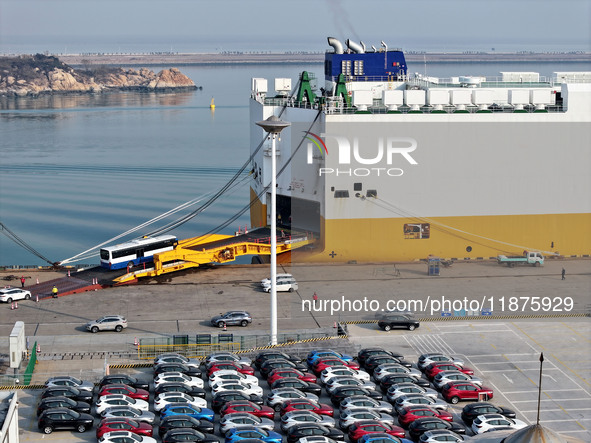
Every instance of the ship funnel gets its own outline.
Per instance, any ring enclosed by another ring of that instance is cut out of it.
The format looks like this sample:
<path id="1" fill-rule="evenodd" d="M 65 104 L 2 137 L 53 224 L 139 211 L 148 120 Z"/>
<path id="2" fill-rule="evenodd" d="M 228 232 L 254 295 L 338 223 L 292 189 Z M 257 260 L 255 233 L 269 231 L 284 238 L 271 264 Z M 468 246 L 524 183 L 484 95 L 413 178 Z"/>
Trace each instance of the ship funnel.
<path id="1" fill-rule="evenodd" d="M 350 50 L 355 53 L 360 53 L 360 54 L 365 52 L 363 47 L 360 45 L 354 42 L 349 39 L 347 39 L 346 42 L 347 45 Z"/>
<path id="2" fill-rule="evenodd" d="M 328 37 L 328 44 L 334 48 L 335 55 L 336 54 L 343 54 L 344 52 L 342 43 L 337 39 L 332 37 Z"/>

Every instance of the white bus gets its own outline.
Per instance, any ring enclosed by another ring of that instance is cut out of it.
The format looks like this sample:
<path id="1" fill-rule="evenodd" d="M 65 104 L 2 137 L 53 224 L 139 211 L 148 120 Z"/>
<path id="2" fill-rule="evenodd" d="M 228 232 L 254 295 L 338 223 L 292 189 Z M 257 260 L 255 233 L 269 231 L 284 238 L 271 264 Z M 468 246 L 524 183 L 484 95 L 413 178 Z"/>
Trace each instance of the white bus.
<path id="1" fill-rule="evenodd" d="M 155 237 L 145 237 L 117 245 L 100 249 L 100 260 L 101 266 L 111 270 L 135 266 L 141 263 L 153 261 L 153 255 L 163 252 L 173 250 L 177 243 L 177 237 L 170 235 L 163 235 Z"/>

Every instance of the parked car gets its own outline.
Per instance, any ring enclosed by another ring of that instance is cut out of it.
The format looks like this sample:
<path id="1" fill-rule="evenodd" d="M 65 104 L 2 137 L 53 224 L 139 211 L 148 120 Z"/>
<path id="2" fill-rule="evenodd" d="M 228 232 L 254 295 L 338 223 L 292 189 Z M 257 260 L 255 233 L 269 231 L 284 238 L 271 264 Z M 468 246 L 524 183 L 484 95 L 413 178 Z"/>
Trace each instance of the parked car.
<path id="1" fill-rule="evenodd" d="M 181 354 L 177 353 L 163 353 L 154 358 L 154 366 L 164 363 L 180 363 L 189 366 L 193 366 L 199 368 L 201 364 L 201 361 L 197 359 L 193 359 L 186 357 Z"/>
<path id="2" fill-rule="evenodd" d="M 152 437 L 138 435 L 126 430 L 121 430 L 119 431 L 114 431 L 103 434 L 101 438 L 97 439 L 99 443 L 157 443 L 157 440 Z"/>
<path id="3" fill-rule="evenodd" d="M 406 367 L 412 367 L 411 363 L 393 356 L 389 355 L 376 355 L 366 358 L 364 368 L 370 375 L 373 375 L 374 370 L 381 365 L 388 364 L 400 364 Z"/>
<path id="4" fill-rule="evenodd" d="M 364 435 L 359 439 L 357 443 L 412 443 L 412 441 L 405 438 L 401 438 L 391 435 L 383 433 L 369 433 Z"/>
<path id="5" fill-rule="evenodd" d="M 191 386 L 181 382 L 167 382 L 165 383 L 161 383 L 155 386 L 154 395 L 157 396 L 165 392 L 181 392 L 186 394 L 194 398 L 206 398 L 206 391 L 202 388 Z"/>
<path id="6" fill-rule="evenodd" d="M 247 427 L 245 428 L 238 428 L 229 430 L 225 435 L 225 443 L 237 443 L 244 439 L 259 439 L 266 443 L 282 443 L 282 437 L 279 433 L 272 431 L 267 431 L 253 427 Z"/>
<path id="7" fill-rule="evenodd" d="M 248 365 L 239 364 L 234 362 L 219 362 L 212 365 L 207 369 L 207 373 L 208 379 L 214 373 L 220 370 L 233 370 L 243 374 L 250 375 L 254 376 L 254 368 Z"/>
<path id="8" fill-rule="evenodd" d="M 433 385 L 436 389 L 442 389 L 444 385 L 450 382 L 465 381 L 479 385 L 482 385 L 482 381 L 480 378 L 457 371 L 441 371 L 435 375 L 432 381 Z"/>
<path id="9" fill-rule="evenodd" d="M 315 401 L 319 401 L 319 396 L 315 394 L 303 392 L 303 391 L 290 387 L 280 388 L 272 389 L 267 396 L 266 403 L 269 407 L 271 407 L 276 411 L 280 411 L 283 403 L 289 400 L 300 399 L 305 399 Z"/>
<path id="10" fill-rule="evenodd" d="M 259 405 L 263 405 L 264 401 L 260 396 L 254 395 L 249 395 L 243 392 L 237 391 L 223 391 L 214 395 L 211 401 L 211 405 L 214 411 L 218 412 L 227 402 L 235 400 L 242 400 L 251 401 Z"/>
<path id="11" fill-rule="evenodd" d="M 221 380 L 211 385 L 211 391 L 213 396 L 219 392 L 232 390 L 233 391 L 239 391 L 249 395 L 263 396 L 263 390 L 260 386 L 242 382 L 230 380 Z"/>
<path id="12" fill-rule="evenodd" d="M 352 361 L 353 357 L 349 355 L 340 353 L 330 349 L 325 350 L 314 350 L 309 352 L 306 359 L 308 366 L 312 366 L 318 359 L 322 358 L 331 357 L 338 358 L 345 361 Z"/>
<path id="13" fill-rule="evenodd" d="M 293 278 L 292 274 L 288 273 L 279 273 L 277 274 L 276 275 L 276 280 L 283 279 Z M 261 280 L 261 286 L 264 287 L 271 284 L 271 279 L 270 277 Z"/>
<path id="14" fill-rule="evenodd" d="M 336 358 L 321 358 L 316 361 L 312 367 L 313 372 L 318 376 L 325 369 L 329 367 L 336 366 L 345 366 L 357 370 L 359 369 L 359 364 L 354 361 L 346 361 Z"/>
<path id="15" fill-rule="evenodd" d="M 330 395 L 331 402 L 336 406 L 339 406 L 341 402 L 345 399 L 349 397 L 356 396 L 366 396 L 376 400 L 382 400 L 383 396 L 378 391 L 365 389 L 357 387 L 342 386 L 335 389 Z"/>
<path id="16" fill-rule="evenodd" d="M 274 381 L 285 378 L 296 378 L 303 381 L 313 383 L 317 383 L 317 378 L 314 374 L 300 371 L 296 369 L 285 369 L 279 368 L 271 371 L 268 375 L 267 382 L 271 385 Z"/>
<path id="17" fill-rule="evenodd" d="M 153 426 L 150 424 L 128 418 L 105 418 L 97 425 L 96 435 L 97 439 L 106 433 L 109 432 L 121 430 L 126 430 L 135 434 L 152 437 L 153 433 Z"/>
<path id="18" fill-rule="evenodd" d="M 284 402 L 280 410 L 280 417 L 291 411 L 301 411 L 306 410 L 314 412 L 320 415 L 326 415 L 330 417 L 334 417 L 334 410 L 331 406 L 311 400 L 307 399 L 296 399 L 292 400 L 288 400 Z"/>
<path id="19" fill-rule="evenodd" d="M 163 392 L 157 395 L 154 400 L 154 410 L 158 412 L 166 406 L 166 405 L 174 403 L 187 403 L 196 407 L 205 408 L 207 407 L 207 402 L 204 398 L 191 396 L 182 392 L 176 392 Z"/>
<path id="20" fill-rule="evenodd" d="M 292 292 L 298 289 L 298 282 L 292 277 L 287 278 L 276 278 L 276 292 Z M 267 292 L 267 293 L 271 291 L 271 283 L 269 280 L 269 283 L 262 286 L 263 291 Z"/>
<path id="21" fill-rule="evenodd" d="M 400 360 L 405 359 L 403 355 L 392 351 L 388 351 L 383 348 L 379 347 L 367 347 L 369 348 L 364 348 L 359 351 L 357 356 L 357 360 L 362 367 L 364 367 L 365 361 L 370 357 L 376 355 L 386 355 L 394 357 Z"/>
<path id="22" fill-rule="evenodd" d="M 362 420 L 351 425 L 348 430 L 348 436 L 352 443 L 356 443 L 363 435 L 370 433 L 383 433 L 397 437 L 404 438 L 406 432 L 401 427 L 387 424 L 374 420 Z"/>
<path id="23" fill-rule="evenodd" d="M 344 441 L 345 437 L 344 433 L 338 429 L 326 427 L 316 423 L 302 423 L 291 426 L 286 432 L 286 439 L 288 443 L 294 443 L 301 438 L 315 436 L 321 436 L 330 438 L 334 440 Z"/>
<path id="24" fill-rule="evenodd" d="M 417 378 L 410 375 L 402 374 L 391 374 L 383 377 L 380 382 L 380 387 L 383 392 L 387 392 L 390 387 L 395 384 L 406 383 L 413 383 L 421 387 L 428 388 L 430 385 L 429 381 L 423 378 Z"/>
<path id="25" fill-rule="evenodd" d="M 67 397 L 57 396 L 59 397 L 49 397 L 41 399 L 37 407 L 37 416 L 41 415 L 42 412 L 48 409 L 55 408 L 64 408 L 71 409 L 77 412 L 91 414 L 91 405 L 87 402 L 77 401 Z"/>
<path id="26" fill-rule="evenodd" d="M 388 375 L 408 375 L 418 379 L 422 379 L 422 373 L 417 369 L 413 368 L 409 368 L 405 366 L 398 363 L 386 363 L 379 366 L 374 369 L 373 376 L 375 380 L 379 383 L 382 378 Z"/>
<path id="27" fill-rule="evenodd" d="M 210 321 L 211 325 L 220 328 L 224 327 L 224 325 L 229 326 L 239 325 L 244 327 L 251 323 L 252 323 L 252 317 L 248 312 L 244 311 L 229 311 L 224 314 L 222 314 L 213 317 Z"/>
<path id="28" fill-rule="evenodd" d="M 95 333 L 102 331 L 107 331 L 111 330 L 113 331 L 120 332 L 128 326 L 126 318 L 122 316 L 118 315 L 108 315 L 100 318 L 96 320 L 88 322 L 85 326 L 86 330 Z"/>
<path id="29" fill-rule="evenodd" d="M 465 434 L 466 430 L 464 426 L 454 422 L 450 422 L 434 417 L 424 417 L 413 421 L 408 427 L 409 436 L 415 441 L 419 440 L 420 436 L 427 431 L 437 429 L 443 429 L 450 430 L 458 434 Z"/>
<path id="30" fill-rule="evenodd" d="M 255 358 L 253 362 L 258 370 L 264 362 L 268 360 L 280 359 L 284 359 L 290 361 L 294 363 L 301 363 L 302 359 L 296 356 L 291 355 L 275 349 L 273 349 L 260 351 Z"/>
<path id="31" fill-rule="evenodd" d="M 492 403 L 486 402 L 474 402 L 476 403 L 467 404 L 463 409 L 461 415 L 462 420 L 469 426 L 471 426 L 473 420 L 478 416 L 484 414 L 494 413 L 501 414 L 509 418 L 515 418 L 516 414 L 514 410 L 500 406 L 493 405 Z"/>
<path id="32" fill-rule="evenodd" d="M 394 404 L 396 410 L 398 414 L 402 411 L 404 407 L 409 406 L 415 406 L 419 405 L 428 406 L 440 410 L 448 411 L 448 404 L 442 400 L 437 398 L 428 397 L 421 394 L 406 394 L 397 398 Z"/>
<path id="33" fill-rule="evenodd" d="M 439 362 L 445 362 L 455 364 L 459 366 L 463 366 L 464 364 L 463 360 L 452 357 L 442 353 L 425 353 L 420 356 L 417 363 L 417 366 L 422 372 L 429 364 Z"/>
<path id="34" fill-rule="evenodd" d="M 231 429 L 253 426 L 261 429 L 270 430 L 274 430 L 274 421 L 266 418 L 257 417 L 245 412 L 239 412 L 237 413 L 232 413 L 224 415 L 220 420 L 219 424 L 220 426 L 220 433 L 224 434 Z"/>
<path id="35" fill-rule="evenodd" d="M 52 386 L 44 389 L 41 394 L 41 398 L 54 397 L 65 397 L 70 398 L 77 401 L 92 403 L 93 393 L 86 390 L 81 390 L 77 388 L 68 386 Z"/>
<path id="36" fill-rule="evenodd" d="M 261 375 L 263 379 L 267 379 L 269 374 L 276 369 L 294 369 L 298 370 L 302 372 L 307 372 L 308 368 L 305 364 L 301 363 L 293 362 L 282 358 L 280 359 L 270 359 L 261 364 L 259 370 Z"/>
<path id="37" fill-rule="evenodd" d="M 46 389 L 48 387 L 59 386 L 69 386 L 77 388 L 81 390 L 92 391 L 94 390 L 94 384 L 88 381 L 84 381 L 72 376 L 57 376 L 47 379 L 44 385 Z"/>
<path id="38" fill-rule="evenodd" d="M 203 443 L 219 443 L 219 439 L 211 434 L 205 434 L 197 430 L 188 428 L 180 428 L 176 429 L 171 429 L 165 433 L 162 437 L 162 443 L 180 443 L 184 442 Z"/>
<path id="39" fill-rule="evenodd" d="M 315 383 L 306 382 L 297 378 L 282 378 L 270 384 L 270 388 L 273 390 L 279 388 L 289 387 L 297 389 L 303 392 L 310 393 L 320 396 L 321 395 L 322 387 Z"/>
<path id="40" fill-rule="evenodd" d="M 156 390 L 161 384 L 170 383 L 181 383 L 189 387 L 194 388 L 198 388 L 202 389 L 204 387 L 204 383 L 202 379 L 197 377 L 191 376 L 178 372 L 165 372 L 160 374 L 154 378 L 154 386 Z"/>
<path id="41" fill-rule="evenodd" d="M 69 430 L 73 429 L 81 433 L 85 432 L 93 427 L 94 419 L 90 414 L 80 413 L 70 409 L 64 408 L 53 408 L 42 412 L 38 419 L 38 427 L 44 434 L 50 434 L 55 430 Z"/>
<path id="42" fill-rule="evenodd" d="M 231 380 L 235 382 L 243 382 L 252 385 L 259 386 L 259 379 L 254 376 L 240 373 L 234 370 L 219 370 L 211 374 L 209 380 L 210 386 L 220 381 L 225 380 Z"/>
<path id="43" fill-rule="evenodd" d="M 406 428 L 415 420 L 419 418 L 426 417 L 436 417 L 449 422 L 453 421 L 453 415 L 445 410 L 439 410 L 426 406 L 418 405 L 416 406 L 409 406 L 403 407 L 400 411 L 398 415 L 398 419 L 399 423 L 402 427 Z"/>
<path id="44" fill-rule="evenodd" d="M 349 427 L 357 421 L 366 420 L 373 420 L 392 425 L 394 425 L 394 418 L 392 415 L 379 412 L 369 409 L 363 409 L 358 409 L 346 410 L 340 413 L 339 420 L 339 427 L 343 430 L 347 432 Z"/>
<path id="45" fill-rule="evenodd" d="M 392 405 L 386 402 L 377 400 L 364 395 L 358 396 L 351 396 L 345 399 L 341 402 L 339 406 L 340 412 L 347 411 L 357 408 L 362 408 L 372 410 L 379 412 L 388 414 L 392 414 L 394 409 Z"/>
<path id="46" fill-rule="evenodd" d="M 275 414 L 275 410 L 268 406 L 264 406 L 258 405 L 250 401 L 246 400 L 233 400 L 225 403 L 219 412 L 221 416 L 232 413 L 239 412 L 246 412 L 255 416 L 267 418 L 273 421 Z"/>
<path id="47" fill-rule="evenodd" d="M 100 397 L 111 394 L 122 394 L 135 399 L 140 399 L 145 401 L 149 401 L 149 392 L 145 390 L 141 389 L 137 389 L 127 385 L 123 384 L 109 384 L 111 385 L 106 385 L 99 389 L 98 397 Z"/>
<path id="48" fill-rule="evenodd" d="M 111 375 L 107 375 L 102 378 L 99 383 L 99 389 L 106 385 L 113 384 L 125 384 L 133 387 L 139 389 L 149 390 L 149 383 L 132 376 L 125 374 L 115 374 Z"/>
<path id="49" fill-rule="evenodd" d="M 332 378 L 338 376 L 351 376 L 363 381 L 370 381 L 370 375 L 366 372 L 362 370 L 357 370 L 344 366 L 332 366 L 326 368 L 321 372 L 320 377 L 320 381 L 325 384 Z"/>
<path id="50" fill-rule="evenodd" d="M 472 431 L 476 434 L 480 434 L 501 427 L 509 427 L 515 430 L 522 429 L 528 425 L 524 422 L 515 418 L 508 418 L 501 414 L 491 413 L 493 414 L 483 414 L 476 417 L 473 421 L 471 427 Z"/>
<path id="51" fill-rule="evenodd" d="M 142 410 L 131 406 L 114 406 L 105 408 L 100 414 L 101 418 L 119 418 L 124 417 L 133 419 L 137 421 L 147 422 L 145 423 L 153 424 L 155 420 L 155 414 L 152 412 L 146 410 Z"/>
<path id="52" fill-rule="evenodd" d="M 158 432 L 161 438 L 168 430 L 179 428 L 188 429 L 194 429 L 204 433 L 210 434 L 214 434 L 214 424 L 206 419 L 197 419 L 191 416 L 179 414 L 180 415 L 170 415 L 161 420 L 158 428 Z"/>
<path id="53" fill-rule="evenodd" d="M 251 359 L 245 356 L 238 355 L 234 353 L 227 351 L 218 351 L 213 353 L 212 353 L 207 356 L 204 362 L 207 365 L 212 362 L 227 361 L 232 361 L 237 363 L 251 365 Z"/>
<path id="54" fill-rule="evenodd" d="M 468 382 L 451 382 L 443 386 L 441 393 L 444 399 L 453 404 L 457 404 L 461 400 L 478 400 L 482 399 L 487 400 L 493 398 L 493 389 Z"/>
<path id="55" fill-rule="evenodd" d="M 438 363 L 432 363 L 425 368 L 425 374 L 429 380 L 433 380 L 436 374 L 443 371 L 458 371 L 469 375 L 473 375 L 474 373 L 473 369 L 463 366 L 456 365 L 451 363 L 440 362 Z"/>
<path id="56" fill-rule="evenodd" d="M 162 363 L 154 366 L 154 377 L 157 377 L 159 374 L 171 372 L 179 372 L 192 377 L 196 377 L 200 378 L 202 374 L 198 366 L 186 365 L 182 363 Z"/>
<path id="57" fill-rule="evenodd" d="M 420 322 L 414 318 L 414 316 L 407 314 L 389 314 L 380 318 L 378 322 L 378 326 L 385 331 L 389 331 L 396 328 L 404 328 L 412 331 L 420 326 Z"/>
<path id="58" fill-rule="evenodd" d="M 399 397 L 406 394 L 419 394 L 436 399 L 438 396 L 438 392 L 433 389 L 420 386 L 414 383 L 398 383 L 390 386 L 387 391 L 387 400 L 392 403 Z"/>
<path id="59" fill-rule="evenodd" d="M 370 381 L 363 381 L 358 378 L 350 376 L 340 376 L 329 379 L 325 385 L 325 387 L 329 395 L 337 388 L 343 386 L 352 386 L 375 391 L 377 389 L 376 384 Z"/>
<path id="60" fill-rule="evenodd" d="M 422 434 L 419 439 L 419 443 L 436 443 L 443 442 L 460 443 L 464 441 L 464 438 L 460 435 L 450 430 L 442 429 L 436 429 L 427 431 Z"/>
<path id="61" fill-rule="evenodd" d="M 130 406 L 142 410 L 149 411 L 149 403 L 146 401 L 129 397 L 122 394 L 112 394 L 99 397 L 95 405 L 97 414 L 101 414 L 105 410 L 110 407 L 117 406 Z"/>
<path id="62" fill-rule="evenodd" d="M 172 416 L 187 415 L 199 420 L 203 419 L 212 422 L 214 421 L 214 411 L 208 408 L 195 406 L 189 403 L 171 403 L 160 410 L 160 419 L 162 420 L 168 417 Z"/>
<path id="63" fill-rule="evenodd" d="M 30 291 L 18 288 L 4 288 L 0 290 L 0 302 L 12 303 L 14 301 L 25 299 L 23 300 L 29 300 L 31 297 L 31 293 Z"/>
<path id="64" fill-rule="evenodd" d="M 335 428 L 335 419 L 329 416 L 317 414 L 311 411 L 304 410 L 302 411 L 292 411 L 285 414 L 281 417 L 281 429 L 284 433 L 291 427 L 296 424 L 307 423 L 315 423 L 330 428 Z"/>

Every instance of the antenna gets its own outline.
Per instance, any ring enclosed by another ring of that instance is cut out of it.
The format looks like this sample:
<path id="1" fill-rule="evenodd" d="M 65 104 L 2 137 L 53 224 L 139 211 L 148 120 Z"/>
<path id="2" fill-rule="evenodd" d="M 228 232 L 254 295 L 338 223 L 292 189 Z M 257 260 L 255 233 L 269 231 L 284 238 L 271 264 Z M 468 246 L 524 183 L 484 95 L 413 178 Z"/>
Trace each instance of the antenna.
<path id="1" fill-rule="evenodd" d="M 536 424 L 539 425 L 540 411 L 541 392 L 542 376 L 542 367 L 544 359 L 543 354 L 543 352 L 542 352 L 539 359 L 540 363 L 539 388 L 538 397 L 537 418 Z"/>

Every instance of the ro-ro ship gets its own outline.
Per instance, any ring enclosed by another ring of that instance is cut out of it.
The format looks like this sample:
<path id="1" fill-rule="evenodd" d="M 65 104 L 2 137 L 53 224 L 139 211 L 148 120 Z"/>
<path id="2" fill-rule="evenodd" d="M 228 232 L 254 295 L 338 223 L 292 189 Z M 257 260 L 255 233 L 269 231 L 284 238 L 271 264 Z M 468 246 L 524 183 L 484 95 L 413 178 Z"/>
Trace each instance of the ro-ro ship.
<path id="1" fill-rule="evenodd" d="M 329 38 L 330 49 L 325 56 L 323 87 L 310 72 L 302 72 L 292 92 L 292 79 L 274 79 L 274 92 L 267 79 L 253 78 L 250 106 L 252 171 L 250 220 L 253 226 L 269 225 L 271 166 L 271 142 L 257 123 L 273 115 L 290 124 L 276 141 L 277 177 L 277 223 L 283 228 L 308 232 L 318 240 L 311 249 L 292 251 L 292 261 L 385 261 L 414 260 L 434 256 L 450 259 L 478 259 L 533 250 L 551 255 L 584 256 L 591 254 L 591 72 L 557 72 L 549 79 L 532 72 L 504 72 L 496 79 L 463 75 L 446 79 L 409 74 L 403 52 L 383 43 L 377 48 L 346 41 L 346 49 L 337 39 Z"/>

